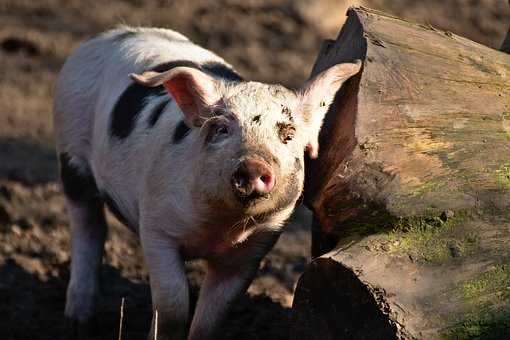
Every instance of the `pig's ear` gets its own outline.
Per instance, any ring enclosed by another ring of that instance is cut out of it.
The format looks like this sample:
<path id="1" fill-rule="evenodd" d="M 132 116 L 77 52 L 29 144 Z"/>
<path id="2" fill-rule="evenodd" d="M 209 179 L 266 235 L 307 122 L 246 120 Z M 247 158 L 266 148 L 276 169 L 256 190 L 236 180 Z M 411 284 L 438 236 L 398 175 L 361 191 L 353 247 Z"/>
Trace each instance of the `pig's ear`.
<path id="1" fill-rule="evenodd" d="M 344 82 L 352 76 L 358 73 L 361 67 L 361 61 L 357 60 L 352 63 L 346 63 L 338 64 L 322 72 L 306 83 L 299 92 L 300 94 L 300 114 L 307 128 L 307 143 L 306 148 L 311 158 L 318 158 L 318 137 L 322 122 L 334 98 L 336 93 Z"/>
<path id="2" fill-rule="evenodd" d="M 137 83 L 145 86 L 154 87 L 163 85 L 174 99 L 184 114 L 186 122 L 190 127 L 199 126 L 203 123 L 205 116 L 210 112 L 210 108 L 221 100 L 220 89 L 220 83 L 212 77 L 197 69 L 186 67 L 177 67 L 162 73 L 151 71 L 145 72 L 141 75 L 135 74 L 130 74 L 130 77 Z"/>

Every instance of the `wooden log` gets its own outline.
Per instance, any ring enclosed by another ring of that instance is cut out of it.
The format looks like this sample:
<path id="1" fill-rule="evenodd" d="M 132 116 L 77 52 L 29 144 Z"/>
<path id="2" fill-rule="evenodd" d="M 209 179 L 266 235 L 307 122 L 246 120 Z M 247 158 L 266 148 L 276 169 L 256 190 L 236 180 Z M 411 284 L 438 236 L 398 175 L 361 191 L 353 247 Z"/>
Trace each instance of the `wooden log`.
<path id="1" fill-rule="evenodd" d="M 313 242 L 314 256 L 322 255 L 311 263 L 298 282 L 293 303 L 293 339 L 303 339 L 482 338 L 510 337 L 510 56 L 453 34 L 426 25 L 416 24 L 365 8 L 354 8 L 348 11 L 348 18 L 337 39 L 324 42 L 311 76 L 334 64 L 355 59 L 365 60 L 361 73 L 345 83 L 338 93 L 321 130 L 319 159 L 308 163 L 304 202 L 313 210 L 315 216 Z"/>

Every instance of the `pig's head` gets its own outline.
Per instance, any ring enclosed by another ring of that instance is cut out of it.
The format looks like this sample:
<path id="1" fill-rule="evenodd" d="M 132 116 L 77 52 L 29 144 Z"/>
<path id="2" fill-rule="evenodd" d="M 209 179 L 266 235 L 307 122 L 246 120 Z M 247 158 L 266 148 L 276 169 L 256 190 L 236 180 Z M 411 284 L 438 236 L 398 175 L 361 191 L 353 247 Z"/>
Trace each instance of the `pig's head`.
<path id="1" fill-rule="evenodd" d="M 266 216 L 294 205 L 302 190 L 304 173 L 303 160 L 305 149 L 313 159 L 318 156 L 318 136 L 322 121 L 337 91 L 344 81 L 359 71 L 361 62 L 337 64 L 308 81 L 300 90 L 290 90 L 280 85 L 270 85 L 257 82 L 238 81 L 234 82 L 216 78 L 210 74 L 194 68 L 178 67 L 163 73 L 147 72 L 142 75 L 132 75 L 133 80 L 148 86 L 164 86 L 183 112 L 185 124 L 192 129 L 188 136 L 192 144 L 189 148 L 189 161 L 193 166 L 192 192 L 195 200 L 203 205 L 244 216 Z"/>

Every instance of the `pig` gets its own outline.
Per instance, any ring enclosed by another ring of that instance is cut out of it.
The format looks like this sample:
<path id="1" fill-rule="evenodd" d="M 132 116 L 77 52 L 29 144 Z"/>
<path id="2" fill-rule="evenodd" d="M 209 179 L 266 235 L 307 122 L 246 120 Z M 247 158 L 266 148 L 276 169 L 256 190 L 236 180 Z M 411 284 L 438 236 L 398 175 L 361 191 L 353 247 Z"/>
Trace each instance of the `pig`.
<path id="1" fill-rule="evenodd" d="M 138 234 L 149 274 L 154 316 L 149 338 L 166 339 L 210 339 L 216 336 L 229 305 L 238 296 L 244 292 L 255 276 L 261 260 L 276 242 L 302 191 L 303 185 L 305 151 L 314 159 L 318 154 L 318 134 L 324 117 L 341 84 L 360 70 L 361 61 L 338 64 L 321 73 L 295 91 L 280 85 L 245 80 L 223 59 L 172 30 L 123 26 L 104 33 L 80 45 L 66 61 L 57 79 L 54 102 L 54 125 L 61 181 L 70 220 L 71 238 L 71 266 L 64 316 L 75 329 L 85 328 L 93 318 L 98 289 L 98 272 L 102 259 L 107 228 L 103 205 L 107 206 L 122 223 Z M 190 315 L 189 290 L 184 268 L 185 260 L 205 259 L 207 269 L 194 314 Z"/>

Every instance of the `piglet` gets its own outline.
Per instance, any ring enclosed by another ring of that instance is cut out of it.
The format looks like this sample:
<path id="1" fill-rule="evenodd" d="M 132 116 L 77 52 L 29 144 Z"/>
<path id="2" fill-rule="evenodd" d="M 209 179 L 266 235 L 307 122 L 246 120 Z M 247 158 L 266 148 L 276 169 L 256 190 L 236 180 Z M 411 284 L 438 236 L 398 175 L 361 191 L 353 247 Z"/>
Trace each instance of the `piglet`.
<path id="1" fill-rule="evenodd" d="M 65 315 L 78 329 L 88 323 L 93 315 L 98 287 L 98 272 L 102 259 L 107 228 L 103 208 L 104 203 L 129 228 L 138 233 L 150 276 L 153 310 L 157 310 L 157 339 L 210 339 L 214 337 L 231 301 L 245 290 L 256 274 L 260 261 L 276 242 L 284 223 L 292 212 L 303 188 L 305 149 L 313 159 L 318 156 L 318 136 L 322 121 L 337 91 L 346 80 L 360 70 L 360 61 L 335 65 L 304 84 L 299 90 L 291 90 L 277 84 L 267 84 L 245 80 L 219 56 L 195 44 L 179 33 L 166 29 L 121 27 L 107 32 L 84 43 L 69 57 L 59 75 L 55 90 L 54 121 L 61 180 L 70 218 L 72 259 L 65 311 Z M 194 314 L 190 317 L 189 290 L 183 262 L 199 258 L 207 260 L 207 271 Z M 154 338 L 155 324 L 154 319 L 149 337 Z"/>

